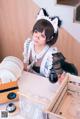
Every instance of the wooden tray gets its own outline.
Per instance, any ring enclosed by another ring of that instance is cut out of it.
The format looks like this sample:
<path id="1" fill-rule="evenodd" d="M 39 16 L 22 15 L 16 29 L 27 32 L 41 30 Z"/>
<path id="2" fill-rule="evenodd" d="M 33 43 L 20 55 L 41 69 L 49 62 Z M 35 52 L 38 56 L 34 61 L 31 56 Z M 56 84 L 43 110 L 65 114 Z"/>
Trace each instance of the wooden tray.
<path id="1" fill-rule="evenodd" d="M 47 111 L 48 115 L 51 115 L 51 116 L 48 117 L 51 117 L 47 119 L 52 119 L 52 117 L 53 116 L 54 119 L 80 119 L 80 107 L 78 103 L 80 99 L 80 77 L 76 76 L 75 76 L 68 74 L 68 78 L 67 76 L 61 85 L 61 87 L 60 87 L 58 92 L 56 94 L 55 98 L 51 104 L 49 106 Z"/>

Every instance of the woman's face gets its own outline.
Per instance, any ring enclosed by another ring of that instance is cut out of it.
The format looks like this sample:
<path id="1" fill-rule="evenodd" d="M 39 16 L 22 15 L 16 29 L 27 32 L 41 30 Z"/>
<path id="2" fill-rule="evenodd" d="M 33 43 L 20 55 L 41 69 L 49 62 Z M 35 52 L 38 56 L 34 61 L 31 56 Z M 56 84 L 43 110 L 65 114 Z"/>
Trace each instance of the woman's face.
<path id="1" fill-rule="evenodd" d="M 33 34 L 33 36 L 34 44 L 40 46 L 45 46 L 46 44 L 46 38 L 44 30 L 42 33 L 36 30 L 35 30 Z"/>

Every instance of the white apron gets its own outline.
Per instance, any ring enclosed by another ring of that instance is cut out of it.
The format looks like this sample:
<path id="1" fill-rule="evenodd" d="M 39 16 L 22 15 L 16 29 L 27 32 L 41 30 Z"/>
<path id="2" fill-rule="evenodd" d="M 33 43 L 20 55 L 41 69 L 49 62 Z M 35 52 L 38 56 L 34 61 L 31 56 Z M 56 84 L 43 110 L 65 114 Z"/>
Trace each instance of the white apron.
<path id="1" fill-rule="evenodd" d="M 23 54 L 24 58 L 24 63 L 30 64 L 29 63 L 30 54 L 32 51 L 32 55 L 33 61 L 31 64 L 32 66 L 34 63 L 35 62 L 40 58 L 43 56 L 43 58 L 41 62 L 40 69 L 40 75 L 47 77 L 49 77 L 50 70 L 52 67 L 52 63 L 53 59 L 52 58 L 52 54 L 57 53 L 58 52 L 56 47 L 49 47 L 47 44 L 46 46 L 42 51 L 41 53 L 36 55 L 33 47 L 34 46 L 34 42 L 30 39 L 29 38 L 25 41 L 24 46 L 24 50 Z"/>

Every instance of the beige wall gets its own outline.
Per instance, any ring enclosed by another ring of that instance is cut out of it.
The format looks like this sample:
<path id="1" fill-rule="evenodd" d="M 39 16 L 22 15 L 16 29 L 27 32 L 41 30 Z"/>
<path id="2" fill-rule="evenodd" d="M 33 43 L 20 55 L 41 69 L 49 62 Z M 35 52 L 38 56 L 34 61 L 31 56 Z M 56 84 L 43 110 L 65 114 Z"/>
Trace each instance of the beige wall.
<path id="1" fill-rule="evenodd" d="M 63 53 L 67 60 L 68 61 L 74 63 L 78 70 L 80 76 L 80 52 L 79 54 L 80 46 L 80 42 L 79 42 L 70 35 L 66 30 L 62 28 L 61 30 L 60 28 L 59 37 L 59 38 L 56 44 L 54 45 L 57 45 L 58 49 Z"/>
<path id="2" fill-rule="evenodd" d="M 30 35 L 32 28 L 32 27 L 34 23 L 38 8 L 35 3 L 32 2 L 32 0 L 0 0 L 0 50 L 1 54 L 0 55 L 0 59 L 3 58 L 8 55 L 13 55 L 21 58 L 22 59 L 23 44 L 25 39 Z"/>

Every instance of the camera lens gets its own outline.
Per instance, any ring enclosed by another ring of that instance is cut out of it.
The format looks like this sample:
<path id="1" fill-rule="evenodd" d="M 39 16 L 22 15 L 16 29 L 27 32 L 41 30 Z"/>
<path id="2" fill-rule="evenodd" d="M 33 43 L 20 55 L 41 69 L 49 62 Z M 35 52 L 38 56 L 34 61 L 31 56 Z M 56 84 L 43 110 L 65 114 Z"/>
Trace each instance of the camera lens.
<path id="1" fill-rule="evenodd" d="M 52 67 L 49 77 L 49 79 L 51 83 L 56 83 L 58 81 L 58 77 L 54 69 Z"/>
<path id="2" fill-rule="evenodd" d="M 16 93 L 12 92 L 8 94 L 7 98 L 11 100 L 16 98 Z"/>

